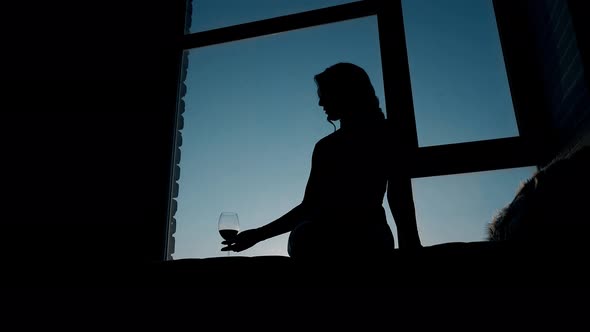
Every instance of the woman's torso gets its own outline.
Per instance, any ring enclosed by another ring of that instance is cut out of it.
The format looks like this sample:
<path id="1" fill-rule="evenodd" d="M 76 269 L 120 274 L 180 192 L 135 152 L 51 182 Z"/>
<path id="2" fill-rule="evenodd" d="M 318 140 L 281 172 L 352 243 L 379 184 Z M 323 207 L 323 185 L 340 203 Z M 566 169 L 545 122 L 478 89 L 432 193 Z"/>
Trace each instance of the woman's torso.
<path id="1" fill-rule="evenodd" d="M 387 163 L 385 126 L 381 121 L 378 125 L 360 128 L 352 128 L 348 130 L 339 130 L 321 140 L 316 144 L 310 179 L 304 200 L 310 208 L 313 218 L 322 220 L 326 222 L 334 221 L 340 223 L 351 222 L 356 224 L 361 218 L 367 223 L 384 221 L 383 202 L 387 184 Z"/>

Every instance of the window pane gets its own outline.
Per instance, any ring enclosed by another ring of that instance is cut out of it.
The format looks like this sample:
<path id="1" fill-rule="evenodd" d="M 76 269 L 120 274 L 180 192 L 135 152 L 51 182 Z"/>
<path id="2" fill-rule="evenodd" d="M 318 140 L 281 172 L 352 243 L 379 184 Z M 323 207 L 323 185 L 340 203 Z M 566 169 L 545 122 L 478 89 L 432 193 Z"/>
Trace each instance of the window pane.
<path id="1" fill-rule="evenodd" d="M 461 242 L 480 241 L 487 238 L 487 225 L 498 211 L 512 201 L 520 184 L 531 176 L 536 170 L 535 166 L 513 169 L 414 179 L 412 180 L 417 219 L 419 231 L 423 245 L 431 245 L 450 242 Z"/>
<path id="2" fill-rule="evenodd" d="M 492 1 L 486 0 L 406 0 L 402 1 L 419 145 L 425 146 L 472 141 L 496 138 L 518 136 L 517 128 L 493 8 Z"/>
<path id="3" fill-rule="evenodd" d="M 311 154 L 316 141 L 334 131 L 319 105 L 313 76 L 334 63 L 343 61 L 358 64 L 366 70 L 372 80 L 379 99 L 383 101 L 383 86 L 376 17 L 368 17 L 323 26 L 191 50 L 188 59 L 187 92 L 184 99 L 186 106 L 181 152 L 177 224 L 175 252 L 173 258 L 221 256 L 221 238 L 217 231 L 217 220 L 220 212 L 229 210 L 238 212 L 242 229 L 259 227 L 281 216 L 301 202 L 311 165 Z M 236 255 L 250 256 L 261 255 L 287 255 L 287 234 L 263 242 Z"/>
<path id="4" fill-rule="evenodd" d="M 245 23 L 291 14 L 333 6 L 348 3 L 355 2 L 355 0 L 257 0 L 192 0 L 193 5 L 190 28 L 190 33 L 192 33 Z"/>

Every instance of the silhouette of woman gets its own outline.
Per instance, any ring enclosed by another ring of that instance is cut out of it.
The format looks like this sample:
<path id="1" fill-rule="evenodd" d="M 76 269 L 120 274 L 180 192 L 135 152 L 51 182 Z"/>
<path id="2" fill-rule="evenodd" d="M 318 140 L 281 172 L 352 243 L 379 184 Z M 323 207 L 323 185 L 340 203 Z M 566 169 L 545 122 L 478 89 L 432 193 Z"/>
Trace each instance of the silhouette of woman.
<path id="1" fill-rule="evenodd" d="M 383 204 L 390 168 L 387 147 L 387 125 L 368 75 L 362 68 L 350 63 L 337 63 L 314 77 L 318 88 L 319 106 L 323 107 L 329 122 L 340 121 L 340 128 L 317 142 L 313 150 L 311 170 L 302 202 L 283 216 L 261 227 L 240 232 L 235 238 L 221 242 L 226 245 L 222 250 L 242 251 L 266 239 L 289 232 L 288 252 L 291 257 L 298 258 L 343 257 L 376 257 L 392 253 L 395 247 L 394 237 L 387 223 Z M 410 233 L 411 240 L 403 240 L 413 246 L 421 246 L 416 231 Z M 413 227 L 405 227 L 415 231 L 415 217 Z M 399 223 L 396 217 L 400 237 Z"/>

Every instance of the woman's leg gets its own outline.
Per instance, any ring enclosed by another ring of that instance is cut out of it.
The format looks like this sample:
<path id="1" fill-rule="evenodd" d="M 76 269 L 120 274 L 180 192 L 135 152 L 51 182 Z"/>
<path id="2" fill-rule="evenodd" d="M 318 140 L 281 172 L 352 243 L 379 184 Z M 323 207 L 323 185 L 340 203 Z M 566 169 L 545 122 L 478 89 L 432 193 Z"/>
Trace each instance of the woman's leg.
<path id="1" fill-rule="evenodd" d="M 288 253 L 291 258 L 303 258 L 307 259 L 319 257 L 325 254 L 326 245 L 329 241 L 324 233 L 317 223 L 309 222 L 305 222 L 297 227 L 290 233 L 288 241 Z"/>

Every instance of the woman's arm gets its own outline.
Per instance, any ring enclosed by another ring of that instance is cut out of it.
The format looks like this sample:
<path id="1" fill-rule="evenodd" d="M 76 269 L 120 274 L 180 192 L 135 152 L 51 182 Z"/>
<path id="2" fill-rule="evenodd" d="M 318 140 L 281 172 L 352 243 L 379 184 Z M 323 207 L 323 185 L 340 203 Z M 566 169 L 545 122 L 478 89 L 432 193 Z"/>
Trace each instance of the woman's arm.
<path id="1" fill-rule="evenodd" d="M 303 204 L 300 204 L 279 218 L 257 229 L 259 230 L 260 236 L 263 240 L 292 231 L 298 225 L 305 219 L 305 215 L 304 211 Z"/>
<path id="2" fill-rule="evenodd" d="M 261 227 L 244 231 L 237 234 L 234 238 L 221 242 L 227 247 L 221 248 L 222 252 L 230 250 L 239 252 L 249 248 L 262 241 L 291 231 L 296 228 L 299 224 L 308 219 L 309 215 L 309 207 L 318 196 L 317 190 L 318 172 L 321 167 L 318 166 L 318 144 L 316 144 L 312 156 L 311 169 L 302 203 L 301 203 L 279 218 Z"/>
<path id="3" fill-rule="evenodd" d="M 279 218 L 261 227 L 244 231 L 239 233 L 234 238 L 221 242 L 227 246 L 221 249 L 222 251 L 226 251 L 230 250 L 239 252 L 249 248 L 260 242 L 293 230 L 300 222 L 304 220 L 305 213 L 304 212 L 303 204 L 300 204 Z"/>

